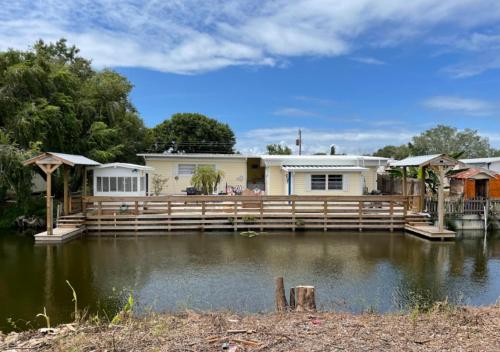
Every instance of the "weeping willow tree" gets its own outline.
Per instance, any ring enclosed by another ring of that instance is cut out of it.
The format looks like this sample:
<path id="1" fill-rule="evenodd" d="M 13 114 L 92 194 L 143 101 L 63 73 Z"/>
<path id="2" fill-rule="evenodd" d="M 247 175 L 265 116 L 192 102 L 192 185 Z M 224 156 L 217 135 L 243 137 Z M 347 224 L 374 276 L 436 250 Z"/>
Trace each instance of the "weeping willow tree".
<path id="1" fill-rule="evenodd" d="M 200 166 L 196 168 L 196 169 L 191 179 L 192 186 L 199 190 L 202 194 L 206 195 L 213 194 L 225 174 L 220 170 L 216 170 L 213 166 Z"/>

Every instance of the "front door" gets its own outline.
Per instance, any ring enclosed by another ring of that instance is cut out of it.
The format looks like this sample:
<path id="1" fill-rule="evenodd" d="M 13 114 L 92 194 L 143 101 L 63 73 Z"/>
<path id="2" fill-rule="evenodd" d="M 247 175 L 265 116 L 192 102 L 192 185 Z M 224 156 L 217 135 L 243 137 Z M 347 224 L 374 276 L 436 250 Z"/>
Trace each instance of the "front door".
<path id="1" fill-rule="evenodd" d="M 487 189 L 488 184 L 488 180 L 484 179 L 485 180 L 476 180 L 475 183 L 475 188 L 476 192 L 475 196 L 479 198 L 487 198 L 488 194 Z"/>

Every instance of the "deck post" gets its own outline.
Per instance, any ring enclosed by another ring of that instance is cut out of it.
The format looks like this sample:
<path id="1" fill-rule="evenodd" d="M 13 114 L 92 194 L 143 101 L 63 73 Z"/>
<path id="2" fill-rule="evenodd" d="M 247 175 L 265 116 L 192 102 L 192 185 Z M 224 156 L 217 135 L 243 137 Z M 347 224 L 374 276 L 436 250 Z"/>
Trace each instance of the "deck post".
<path id="1" fill-rule="evenodd" d="M 359 201 L 358 204 L 358 220 L 359 232 L 362 232 L 362 217 L 363 201 Z"/>
<path id="2" fill-rule="evenodd" d="M 394 230 L 394 203 L 392 199 L 390 201 L 390 232 L 393 232 Z"/>
<path id="3" fill-rule="evenodd" d="M 325 199 L 323 206 L 323 214 L 324 225 L 323 227 L 325 233 L 327 230 L 327 217 L 328 207 L 328 203 Z"/>
<path id="4" fill-rule="evenodd" d="M 291 210 L 292 208 L 292 231 L 295 232 L 296 230 L 296 206 L 295 199 L 292 199 Z"/>
<path id="5" fill-rule="evenodd" d="M 83 168 L 83 179 L 82 190 L 82 194 L 83 196 L 87 196 L 87 170 L 85 166 Z"/>
<path id="6" fill-rule="evenodd" d="M 233 216 L 234 214 L 234 220 L 233 225 L 235 233 L 238 229 L 238 224 L 237 226 L 238 218 L 238 203 L 235 199 L 234 204 L 234 211 Z"/>
<path id="7" fill-rule="evenodd" d="M 418 212 L 423 212 L 425 207 L 425 197 L 426 191 L 425 176 L 426 170 L 425 166 L 421 168 L 420 187 L 420 199 Z"/>
<path id="8" fill-rule="evenodd" d="M 64 215 L 69 215 L 70 211 L 69 200 L 70 202 L 69 195 L 69 166 L 67 165 L 63 165 L 63 190 L 64 196 L 63 203 Z"/>
<path id="9" fill-rule="evenodd" d="M 46 219 L 47 235 L 51 235 L 53 234 L 52 213 L 52 189 L 51 191 L 52 185 L 51 179 L 52 177 L 52 173 L 50 170 L 50 166 L 47 166 L 46 177 Z"/>
<path id="10" fill-rule="evenodd" d="M 445 213 L 444 204 L 444 179 L 445 177 L 444 168 L 443 164 L 438 166 L 439 173 L 439 177 L 438 198 L 438 228 L 440 232 L 443 232 L 444 226 L 444 211 Z"/>
<path id="11" fill-rule="evenodd" d="M 262 232 L 264 231 L 263 224 L 263 207 L 264 207 L 262 198 L 261 197 L 259 205 L 260 207 L 260 231 Z"/>
<path id="12" fill-rule="evenodd" d="M 201 202 L 201 211 L 202 215 L 201 220 L 201 230 L 204 231 L 205 229 L 205 211 L 206 213 L 205 206 L 205 202 L 203 199 Z"/>
<path id="13" fill-rule="evenodd" d="M 402 170 L 403 172 L 402 190 L 402 195 L 406 197 L 408 195 L 407 188 L 407 169 L 404 165 Z"/>

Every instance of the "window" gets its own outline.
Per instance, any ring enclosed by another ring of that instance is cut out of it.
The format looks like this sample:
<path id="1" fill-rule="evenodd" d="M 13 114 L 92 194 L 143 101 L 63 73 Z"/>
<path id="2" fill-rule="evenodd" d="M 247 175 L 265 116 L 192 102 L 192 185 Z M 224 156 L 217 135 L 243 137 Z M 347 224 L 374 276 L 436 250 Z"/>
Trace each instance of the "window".
<path id="1" fill-rule="evenodd" d="M 124 177 L 118 177 L 118 191 L 120 192 L 124 192 Z"/>
<path id="2" fill-rule="evenodd" d="M 196 166 L 195 164 L 178 164 L 178 175 L 193 175 L 195 170 Z"/>
<path id="3" fill-rule="evenodd" d="M 131 192 L 131 178 L 129 177 L 125 177 L 125 192 Z"/>
<path id="4" fill-rule="evenodd" d="M 117 181 L 116 177 L 110 177 L 110 192 L 116 192 L 117 188 Z"/>
<path id="5" fill-rule="evenodd" d="M 97 192 L 102 192 L 102 177 L 97 177 Z"/>
<path id="6" fill-rule="evenodd" d="M 322 175 L 311 175 L 311 190 L 343 190 L 343 175 L 326 175 L 320 174 Z"/>
<path id="7" fill-rule="evenodd" d="M 109 177 L 102 177 L 102 191 L 105 192 L 109 192 Z"/>
<path id="8" fill-rule="evenodd" d="M 133 177 L 132 180 L 132 190 L 133 192 L 137 192 L 138 181 L 137 183 L 137 177 Z"/>
<path id="9" fill-rule="evenodd" d="M 343 176 L 341 175 L 328 175 L 328 189 L 331 190 L 342 190 L 343 188 Z"/>
<path id="10" fill-rule="evenodd" d="M 145 177 L 143 176 L 141 177 L 140 178 L 140 190 L 141 192 L 145 190 Z"/>
<path id="11" fill-rule="evenodd" d="M 311 175 L 311 190 L 325 190 L 326 184 L 326 175 Z"/>

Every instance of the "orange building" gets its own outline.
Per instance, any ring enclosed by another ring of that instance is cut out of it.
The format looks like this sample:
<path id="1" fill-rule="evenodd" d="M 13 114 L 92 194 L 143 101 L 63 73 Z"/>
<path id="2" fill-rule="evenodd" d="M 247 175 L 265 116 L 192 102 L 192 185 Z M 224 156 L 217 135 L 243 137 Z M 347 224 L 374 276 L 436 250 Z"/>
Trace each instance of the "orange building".
<path id="1" fill-rule="evenodd" d="M 450 176 L 449 175 L 450 183 L 450 194 L 453 196 L 463 196 L 464 199 L 479 198 L 500 198 L 500 174 L 497 174 L 493 171 L 481 168 L 471 168 Z"/>

